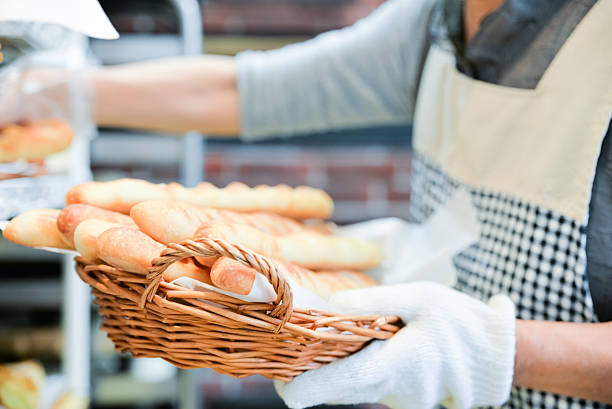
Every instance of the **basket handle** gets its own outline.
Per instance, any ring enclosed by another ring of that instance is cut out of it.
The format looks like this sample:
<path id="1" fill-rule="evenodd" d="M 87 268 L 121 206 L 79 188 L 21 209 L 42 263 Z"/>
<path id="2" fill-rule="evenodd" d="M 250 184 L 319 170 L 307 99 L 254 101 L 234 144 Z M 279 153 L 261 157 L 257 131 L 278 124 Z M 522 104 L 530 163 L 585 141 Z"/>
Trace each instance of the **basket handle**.
<path id="1" fill-rule="evenodd" d="M 151 302 L 157 291 L 165 270 L 173 263 L 186 258 L 199 256 L 208 257 L 226 256 L 254 269 L 265 277 L 272 285 L 277 295 L 274 302 L 275 308 L 270 312 L 271 316 L 282 320 L 276 331 L 278 333 L 289 319 L 293 309 L 293 298 L 290 286 L 280 272 L 278 265 L 273 261 L 242 246 L 229 243 L 221 239 L 200 238 L 195 240 L 188 240 L 180 244 L 170 244 L 162 252 L 160 256 L 152 261 L 152 265 L 147 276 L 148 284 L 144 291 L 139 304 L 141 308 L 145 308 L 147 302 Z"/>

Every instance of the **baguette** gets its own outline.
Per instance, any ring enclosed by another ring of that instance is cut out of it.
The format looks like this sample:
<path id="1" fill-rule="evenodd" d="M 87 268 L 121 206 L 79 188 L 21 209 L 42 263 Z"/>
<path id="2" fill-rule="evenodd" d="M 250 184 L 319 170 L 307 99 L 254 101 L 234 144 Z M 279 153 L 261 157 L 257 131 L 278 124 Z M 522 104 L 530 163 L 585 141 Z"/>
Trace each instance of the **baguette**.
<path id="1" fill-rule="evenodd" d="M 63 249 L 73 249 L 73 247 L 64 241 L 57 227 L 57 221 L 60 211 L 55 209 L 37 209 L 24 212 L 12 219 L 3 232 L 5 238 L 15 243 L 30 247 L 49 247 Z"/>
<path id="2" fill-rule="evenodd" d="M 90 219 L 96 219 L 109 222 L 126 225 L 135 225 L 130 217 L 120 213 L 107 210 L 84 204 L 74 204 L 66 207 L 61 211 L 57 219 L 57 226 L 60 233 L 64 239 L 69 245 L 74 246 L 74 237 L 75 230 L 79 224 L 85 220 Z"/>
<path id="3" fill-rule="evenodd" d="M 314 230 L 294 220 L 270 213 L 239 213 L 233 211 L 199 207 L 185 202 L 151 200 L 140 203 L 132 207 L 130 215 L 133 220 L 143 232 L 163 243 L 179 243 L 194 236 L 198 228 L 203 225 L 218 222 L 231 223 L 248 226 L 269 234 L 283 235 Z"/>
<path id="4" fill-rule="evenodd" d="M 284 185 L 272 186 L 263 185 L 252 188 L 240 183 L 232 183 L 223 188 L 218 188 L 209 183 L 203 183 L 194 188 L 187 188 L 175 183 L 167 184 L 153 184 L 142 180 L 132 179 L 120 179 L 109 182 L 88 182 L 74 186 L 68 193 L 66 197 L 67 204 L 83 203 L 127 214 L 135 204 L 149 200 L 170 200 L 183 201 L 199 206 L 233 210 L 243 212 L 270 212 L 297 219 L 322 218 L 327 218 L 331 215 L 333 208 L 333 201 L 324 191 L 304 186 L 293 188 Z"/>
<path id="5" fill-rule="evenodd" d="M 338 271 L 314 272 L 292 264 L 279 262 L 280 272 L 293 280 L 303 287 L 328 300 L 333 294 L 340 291 L 367 287 L 376 285 L 375 281 L 365 274 L 354 271 Z M 257 273 L 254 269 L 228 257 L 221 257 L 211 266 L 210 276 L 213 283 L 217 287 L 237 294 L 246 295 L 250 293 Z"/>
<path id="6" fill-rule="evenodd" d="M 195 238 L 204 237 L 216 239 L 222 239 L 230 243 L 241 245 L 263 255 L 311 269 L 329 270 L 344 269 L 355 269 L 359 270 L 377 267 L 382 262 L 382 253 L 377 245 L 367 241 L 344 237 L 328 236 L 310 232 L 304 233 L 298 233 L 282 236 L 276 236 L 264 233 L 248 226 L 235 225 L 230 223 L 210 223 L 199 228 L 196 232 Z"/>
<path id="7" fill-rule="evenodd" d="M 121 227 L 121 224 L 97 219 L 87 219 L 80 223 L 74 230 L 74 243 L 75 249 L 79 252 L 81 256 L 89 262 L 93 262 L 97 260 L 97 238 L 105 231 L 115 227 Z"/>
<path id="8" fill-rule="evenodd" d="M 100 234 L 97 239 L 96 251 L 97 257 L 114 267 L 126 271 L 144 275 L 148 274 L 152 259 L 159 257 L 165 246 L 152 239 L 144 233 L 133 227 L 122 226 L 109 229 Z M 185 263 L 177 262 L 170 265 L 164 273 L 164 279 L 168 282 L 180 277 L 187 276 L 212 285 L 208 271 L 199 267 L 192 263 Z"/>
<path id="9" fill-rule="evenodd" d="M 29 161 L 42 159 L 49 155 L 67 149 L 71 143 L 73 138 L 73 132 L 70 126 L 66 121 L 55 119 L 49 119 L 34 122 L 30 122 L 23 124 L 12 124 L 0 127 L 0 163 L 12 162 L 18 160 L 24 160 Z"/>

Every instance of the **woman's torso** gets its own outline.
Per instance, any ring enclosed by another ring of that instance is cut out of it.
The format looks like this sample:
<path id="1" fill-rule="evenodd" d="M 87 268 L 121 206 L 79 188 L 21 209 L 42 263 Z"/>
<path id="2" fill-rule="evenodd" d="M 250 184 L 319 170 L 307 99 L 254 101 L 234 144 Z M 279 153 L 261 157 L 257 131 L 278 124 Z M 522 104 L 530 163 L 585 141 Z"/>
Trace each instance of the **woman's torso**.
<path id="1" fill-rule="evenodd" d="M 590 106 L 568 100 L 582 91 L 562 82 L 563 77 L 575 82 L 580 77 L 565 62 L 576 58 L 570 46 L 563 47 L 581 21 L 597 23 L 596 18 L 586 19 L 595 1 L 569 1 L 532 2 L 511 0 L 483 21 L 480 31 L 465 50 L 460 50 L 459 34 L 451 28 L 461 26 L 448 21 L 455 2 L 446 2 L 435 11 L 432 19 L 433 45 L 423 75 L 415 119 L 415 157 L 413 164 L 411 215 L 416 222 L 422 222 L 460 186 L 469 188 L 481 225 L 480 238 L 476 244 L 458 254 L 454 260 L 458 275 L 457 289 L 484 300 L 497 293 L 506 293 L 516 302 L 518 318 L 557 321 L 593 322 L 598 320 L 589 283 L 588 242 L 597 244 L 597 253 L 606 252 L 605 241 L 597 240 L 607 229 L 589 229 L 588 213 L 600 215 L 612 207 L 612 195 L 606 193 L 605 179 L 612 157 L 605 148 L 595 171 L 602 140 L 609 121 L 612 102 L 605 99 L 596 101 L 579 117 L 590 117 L 581 122 L 568 119 L 566 128 L 574 126 L 577 131 L 555 130 L 555 124 L 563 124 L 563 118 L 556 118 L 554 109 L 559 103 L 571 113 Z M 601 407 L 606 405 L 515 387 L 507 406 L 516 408 Z M 593 276 L 612 287 L 612 264 L 600 259 Z M 458 69 L 448 66 L 449 37 L 462 54 L 455 59 Z M 604 311 L 610 301 L 600 296 L 595 298 L 597 311 Z M 602 81 L 605 75 L 603 67 L 594 67 L 592 81 Z M 574 36 L 573 43 L 597 35 L 581 28 L 584 33 Z M 602 217 L 597 222 L 612 227 L 612 217 Z M 607 110 L 607 121 L 591 110 Z M 569 187 L 556 176 L 568 172 L 567 178 Z M 584 98 L 598 94 L 594 87 Z M 524 130 L 539 129 L 530 136 Z M 599 64 L 599 58 L 595 55 L 592 64 Z M 609 63 L 610 58 L 601 58 L 603 64 Z M 578 172 L 571 172 L 571 165 L 575 165 Z M 594 174 L 595 188 L 590 192 Z"/>

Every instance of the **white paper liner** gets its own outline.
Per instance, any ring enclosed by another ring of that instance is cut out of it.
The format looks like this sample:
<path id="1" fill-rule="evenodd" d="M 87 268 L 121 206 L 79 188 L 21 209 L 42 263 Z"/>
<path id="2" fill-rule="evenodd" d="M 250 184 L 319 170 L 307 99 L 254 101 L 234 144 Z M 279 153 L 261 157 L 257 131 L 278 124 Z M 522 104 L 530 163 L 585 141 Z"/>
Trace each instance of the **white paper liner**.
<path id="1" fill-rule="evenodd" d="M 55 404 L 67 390 L 67 386 L 65 380 L 63 376 L 58 374 L 53 374 L 46 377 L 45 381 L 42 388 L 40 398 L 39 409 L 52 409 L 54 404 Z"/>
<path id="2" fill-rule="evenodd" d="M 227 295 L 244 301 L 253 302 L 273 302 L 276 298 L 276 294 L 272 286 L 263 275 L 257 273 L 252 289 L 248 295 L 241 295 L 220 289 L 194 279 L 187 277 L 182 277 L 175 280 L 171 283 L 191 290 L 208 290 Z M 323 299 L 310 291 L 304 288 L 289 277 L 289 282 L 293 295 L 293 303 L 294 307 L 303 308 L 309 308 L 330 311 L 335 311 L 334 307 Z"/>
<path id="3" fill-rule="evenodd" d="M 276 294 L 272 286 L 261 274 L 257 274 L 251 292 L 247 295 L 241 295 L 229 292 L 188 277 L 181 277 L 171 282 L 174 284 L 192 290 L 208 290 L 223 294 L 228 295 L 241 300 L 251 302 L 273 302 L 276 298 Z"/>
<path id="4" fill-rule="evenodd" d="M 384 262 L 380 268 L 367 272 L 381 284 L 393 284 L 412 281 L 432 281 L 451 286 L 456 282 L 456 272 L 451 258 L 460 251 L 476 242 L 479 232 L 479 225 L 469 192 L 459 188 L 444 207 L 440 208 L 423 224 L 413 224 L 397 218 L 384 218 L 356 224 L 340 228 L 338 234 L 370 240 L 378 243 L 383 252 Z"/>

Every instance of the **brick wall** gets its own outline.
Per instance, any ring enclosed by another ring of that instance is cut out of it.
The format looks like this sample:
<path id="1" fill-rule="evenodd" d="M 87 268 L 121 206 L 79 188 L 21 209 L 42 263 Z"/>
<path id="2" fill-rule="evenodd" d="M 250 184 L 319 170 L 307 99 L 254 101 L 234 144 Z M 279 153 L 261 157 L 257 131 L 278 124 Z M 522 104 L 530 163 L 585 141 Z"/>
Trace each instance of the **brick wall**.
<path id="1" fill-rule="evenodd" d="M 275 35 L 312 35 L 353 24 L 357 20 L 371 13 L 384 0 L 337 0 L 333 1 L 317 0 L 200 0 L 203 24 L 206 34 Z M 109 16 L 114 25 L 120 32 L 161 33 L 179 31 L 175 9 L 167 1 L 150 0 L 100 0 L 101 4 Z"/>
<path id="2" fill-rule="evenodd" d="M 407 217 L 407 204 L 409 200 L 410 151 L 403 149 L 395 150 L 388 147 L 350 147 L 322 149 L 318 148 L 276 147 L 262 146 L 237 146 L 208 152 L 205 165 L 206 179 L 214 184 L 222 186 L 234 180 L 242 181 L 251 186 L 259 184 L 270 184 L 307 185 L 323 189 L 331 195 L 336 204 L 334 220 L 341 223 L 351 222 L 386 216 Z"/>
<path id="3" fill-rule="evenodd" d="M 202 9 L 205 32 L 211 34 L 225 33 L 232 34 L 299 34 L 310 35 L 346 26 L 367 15 L 380 4 L 383 0 L 341 0 L 331 1 L 309 0 L 290 1 L 284 0 L 251 0 L 247 1 L 233 0 L 208 0 Z"/>

